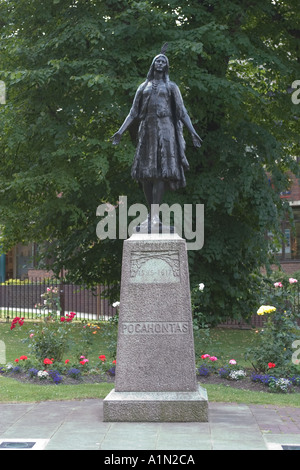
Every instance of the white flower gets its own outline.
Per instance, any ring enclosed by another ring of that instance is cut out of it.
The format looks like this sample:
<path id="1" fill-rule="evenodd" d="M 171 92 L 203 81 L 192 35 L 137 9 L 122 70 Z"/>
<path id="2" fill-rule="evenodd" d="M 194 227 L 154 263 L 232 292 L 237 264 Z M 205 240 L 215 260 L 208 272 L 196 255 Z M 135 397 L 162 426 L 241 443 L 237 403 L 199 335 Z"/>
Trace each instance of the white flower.
<path id="1" fill-rule="evenodd" d="M 199 290 L 202 291 L 204 290 L 205 285 L 202 283 L 200 283 L 199 286 Z"/>
<path id="2" fill-rule="evenodd" d="M 230 378 L 234 380 L 238 380 L 243 378 L 247 375 L 246 374 L 243 370 L 239 370 L 235 371 L 231 371 L 229 375 Z"/>
<path id="3" fill-rule="evenodd" d="M 289 389 L 291 385 L 291 383 L 289 379 L 281 378 L 277 379 L 275 379 L 275 383 L 273 386 L 274 389 L 277 390 L 284 392 L 287 392 Z M 272 389 L 272 386 L 271 387 Z"/>
<path id="4" fill-rule="evenodd" d="M 120 306 L 120 302 L 118 301 L 115 302 L 111 305 L 115 308 Z"/>
<path id="5" fill-rule="evenodd" d="M 41 379 L 46 379 L 48 376 L 49 375 L 47 371 L 40 370 L 39 372 L 38 370 L 37 376 Z"/>

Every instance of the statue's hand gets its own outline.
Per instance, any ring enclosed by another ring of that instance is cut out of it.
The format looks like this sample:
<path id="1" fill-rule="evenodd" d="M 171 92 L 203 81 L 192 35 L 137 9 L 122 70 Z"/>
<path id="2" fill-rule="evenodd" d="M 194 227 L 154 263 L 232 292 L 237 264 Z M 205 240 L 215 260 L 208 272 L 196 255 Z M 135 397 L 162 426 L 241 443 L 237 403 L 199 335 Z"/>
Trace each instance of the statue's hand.
<path id="1" fill-rule="evenodd" d="M 194 134 L 192 134 L 192 140 L 195 147 L 201 147 L 202 140 L 198 134 L 196 133 Z"/>
<path id="2" fill-rule="evenodd" d="M 112 139 L 112 144 L 114 145 L 118 145 L 120 142 L 122 135 L 119 131 L 117 132 L 112 136 L 111 141 Z"/>

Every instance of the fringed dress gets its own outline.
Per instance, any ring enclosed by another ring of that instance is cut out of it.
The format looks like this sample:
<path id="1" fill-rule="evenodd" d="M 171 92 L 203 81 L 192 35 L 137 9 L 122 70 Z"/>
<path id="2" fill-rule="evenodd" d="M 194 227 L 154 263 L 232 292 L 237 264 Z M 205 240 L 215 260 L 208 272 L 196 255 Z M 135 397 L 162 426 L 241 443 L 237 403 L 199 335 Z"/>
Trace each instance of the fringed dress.
<path id="1" fill-rule="evenodd" d="M 177 189 L 186 185 L 184 170 L 188 169 L 189 165 L 185 156 L 185 143 L 183 135 L 183 129 L 182 120 L 187 112 L 184 106 L 180 91 L 177 85 L 173 82 L 167 83 L 163 81 L 155 82 L 146 81 L 137 90 L 130 113 L 131 117 L 140 121 L 138 133 L 138 141 L 134 160 L 131 173 L 133 178 L 138 181 L 151 180 L 164 180 L 169 188 L 173 190 Z"/>

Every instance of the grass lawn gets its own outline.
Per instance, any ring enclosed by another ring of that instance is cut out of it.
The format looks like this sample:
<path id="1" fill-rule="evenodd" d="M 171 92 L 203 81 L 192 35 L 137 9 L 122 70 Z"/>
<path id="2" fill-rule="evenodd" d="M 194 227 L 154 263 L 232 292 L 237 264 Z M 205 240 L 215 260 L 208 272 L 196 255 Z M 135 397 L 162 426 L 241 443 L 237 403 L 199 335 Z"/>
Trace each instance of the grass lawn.
<path id="1" fill-rule="evenodd" d="M 216 328 L 211 330 L 207 339 L 203 336 L 198 336 L 196 331 L 195 334 L 195 348 L 196 358 L 201 356 L 201 354 L 206 354 L 225 360 L 235 359 L 241 367 L 251 367 L 251 364 L 245 360 L 244 355 L 247 348 L 255 341 L 257 334 L 255 330 L 245 329 Z"/>
<path id="2" fill-rule="evenodd" d="M 11 323 L 0 323 L 0 339 L 5 343 L 6 355 L 6 362 L 14 362 L 14 360 L 22 355 L 30 356 L 30 351 L 27 344 L 22 341 L 28 337 L 33 324 L 33 321 L 26 321 L 22 327 L 18 326 L 12 330 L 10 329 Z M 90 350 L 89 358 L 91 362 L 97 360 L 100 354 L 107 354 L 107 342 L 110 338 L 106 335 L 104 340 L 103 330 L 108 331 L 107 325 L 99 323 L 101 327 L 99 333 L 92 337 L 93 341 Z M 82 328 L 82 324 L 78 322 L 75 335 L 73 336 L 74 344 L 70 352 L 65 358 L 75 357 L 80 339 L 80 331 Z"/>
<path id="3" fill-rule="evenodd" d="M 89 398 L 104 398 L 114 386 L 112 383 L 82 384 L 74 385 L 39 385 L 23 383 L 9 377 L 0 375 L 0 402 L 30 402 L 52 400 L 71 400 Z M 221 329 L 217 328 L 211 331 L 208 338 L 199 337 L 195 334 L 195 344 L 196 358 L 205 353 L 216 356 L 222 360 L 235 359 L 241 367 L 251 366 L 244 358 L 244 351 L 255 339 L 255 330 L 247 330 Z M 267 392 L 257 392 L 234 388 L 227 385 L 219 385 L 203 384 L 207 390 L 209 401 L 230 402 L 250 404 L 274 404 L 280 406 L 300 406 L 300 393 L 284 394 L 275 394 Z M 0 323 L 0 340 L 5 343 L 6 355 L 6 362 L 11 362 L 22 355 L 28 355 L 28 346 L 21 341 L 29 334 L 30 324 L 25 324 L 20 328 L 10 329 L 10 324 Z M 108 343 L 100 333 L 95 336 L 89 355 L 90 362 L 97 361 L 100 354 L 107 354 Z M 104 332 L 105 325 L 99 330 Z"/>
<path id="4" fill-rule="evenodd" d="M 103 399 L 110 392 L 114 385 L 111 383 L 87 384 L 69 385 L 60 384 L 58 385 L 41 385 L 22 383 L 14 379 L 6 377 L 0 375 L 0 403 L 11 402 L 36 402 L 51 400 L 70 400 L 92 398 L 96 398 Z"/>

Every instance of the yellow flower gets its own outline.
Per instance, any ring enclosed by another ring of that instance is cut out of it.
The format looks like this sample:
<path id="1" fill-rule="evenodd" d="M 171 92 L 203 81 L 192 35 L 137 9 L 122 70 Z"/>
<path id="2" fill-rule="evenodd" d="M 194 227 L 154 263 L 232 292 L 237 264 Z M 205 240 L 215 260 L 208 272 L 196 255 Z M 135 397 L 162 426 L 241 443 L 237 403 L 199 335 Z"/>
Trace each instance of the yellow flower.
<path id="1" fill-rule="evenodd" d="M 266 313 L 271 313 L 276 311 L 276 308 L 272 306 L 267 305 L 263 305 L 258 309 L 257 314 L 260 315 L 264 315 Z"/>

